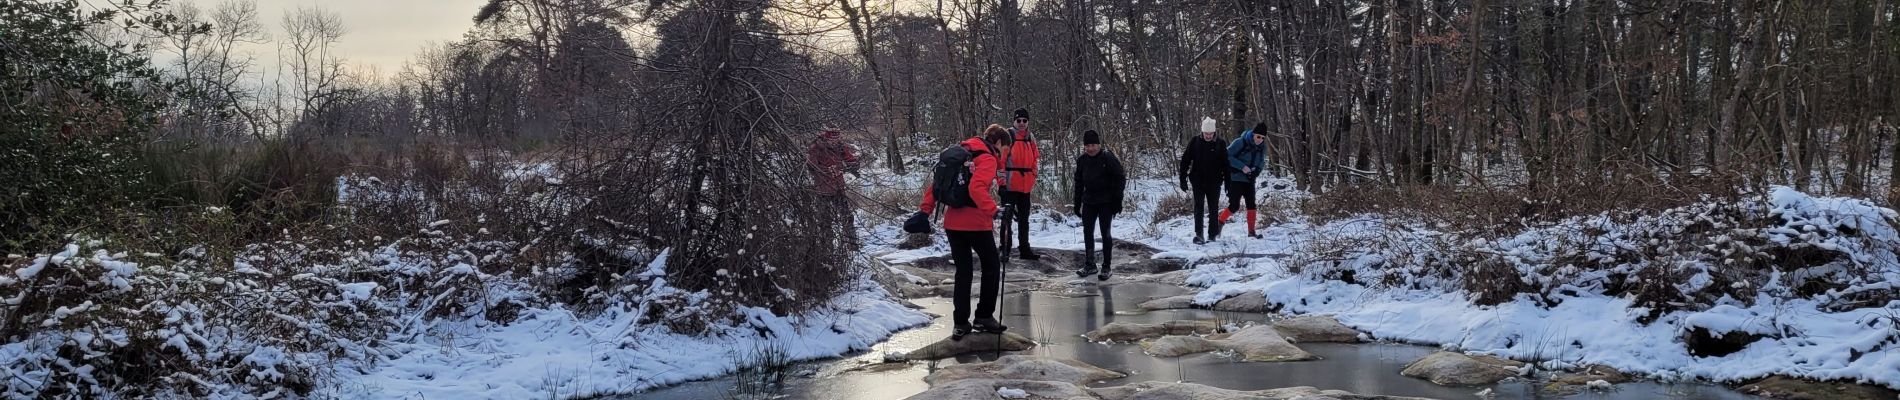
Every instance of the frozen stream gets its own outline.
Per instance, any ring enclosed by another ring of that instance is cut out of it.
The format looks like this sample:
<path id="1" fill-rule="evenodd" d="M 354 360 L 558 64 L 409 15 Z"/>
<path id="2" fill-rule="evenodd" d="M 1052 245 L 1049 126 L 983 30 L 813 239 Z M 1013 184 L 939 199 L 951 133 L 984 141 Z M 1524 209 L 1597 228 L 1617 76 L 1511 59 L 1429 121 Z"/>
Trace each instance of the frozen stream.
<path id="1" fill-rule="evenodd" d="M 1042 344 L 1024 354 L 1073 359 L 1131 375 L 1126 378 L 1092 383 L 1091 387 L 1117 386 L 1140 381 L 1186 381 L 1227 389 L 1252 390 L 1302 386 L 1344 390 L 1360 394 L 1412 396 L 1448 399 L 1474 399 L 1487 388 L 1499 398 L 1608 399 L 1746 399 L 1755 398 L 1714 384 L 1641 381 L 1618 385 L 1606 392 L 1572 388 L 1570 393 L 1543 392 L 1544 382 L 1513 380 L 1491 386 L 1469 387 L 1446 387 L 1398 374 L 1405 365 L 1436 350 L 1430 347 L 1387 343 L 1342 344 L 1322 343 L 1299 344 L 1301 348 L 1324 358 L 1317 361 L 1274 363 L 1242 363 L 1210 352 L 1176 358 L 1160 358 L 1147 355 L 1136 344 L 1102 344 L 1089 342 L 1079 335 L 1111 322 L 1157 323 L 1180 319 L 1218 319 L 1240 323 L 1268 321 L 1267 315 L 1200 310 L 1143 311 L 1135 305 L 1152 298 L 1189 293 L 1186 289 L 1162 284 L 1130 282 L 1067 292 L 1033 291 L 1004 295 L 1001 319 L 1015 331 Z M 911 350 L 948 337 L 948 321 L 942 317 L 929 326 L 902 332 L 868 352 L 842 358 L 797 364 L 785 386 L 760 393 L 756 390 L 734 390 L 741 386 L 735 376 L 689 383 L 628 398 L 670 400 L 740 398 L 845 399 L 880 400 L 901 399 L 929 389 L 923 379 L 934 367 L 994 360 L 1000 353 L 927 362 L 880 364 L 884 352 Z M 915 301 L 936 315 L 950 314 L 950 303 L 942 297 Z"/>

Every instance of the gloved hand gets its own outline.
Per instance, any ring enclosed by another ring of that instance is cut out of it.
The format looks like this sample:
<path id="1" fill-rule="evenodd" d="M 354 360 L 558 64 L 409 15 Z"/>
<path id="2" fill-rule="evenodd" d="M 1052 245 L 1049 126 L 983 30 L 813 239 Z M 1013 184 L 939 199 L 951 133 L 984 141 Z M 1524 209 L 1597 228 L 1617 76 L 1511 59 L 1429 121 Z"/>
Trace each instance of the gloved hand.
<path id="1" fill-rule="evenodd" d="M 931 233 L 931 228 L 929 218 L 929 213 L 925 212 L 917 212 L 910 216 L 906 221 L 903 227 L 906 232 L 911 233 Z"/>
<path id="2" fill-rule="evenodd" d="M 1187 192 L 1191 190 L 1189 190 L 1189 185 L 1188 181 L 1185 177 L 1180 180 L 1180 185 L 1179 183 L 1180 188 L 1183 192 Z"/>

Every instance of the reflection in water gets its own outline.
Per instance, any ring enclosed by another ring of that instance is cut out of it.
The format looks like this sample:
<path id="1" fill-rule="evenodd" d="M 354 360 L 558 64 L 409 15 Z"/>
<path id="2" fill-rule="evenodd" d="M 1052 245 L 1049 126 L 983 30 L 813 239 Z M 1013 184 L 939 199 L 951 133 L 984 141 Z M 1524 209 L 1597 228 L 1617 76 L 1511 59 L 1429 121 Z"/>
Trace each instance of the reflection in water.
<path id="1" fill-rule="evenodd" d="M 1139 345 L 1091 343 L 1079 335 L 1112 322 L 1153 323 L 1185 319 L 1215 319 L 1235 324 L 1266 323 L 1266 315 L 1195 310 L 1140 311 L 1137 304 L 1151 298 L 1185 294 L 1187 290 L 1163 284 L 1126 283 L 1092 288 L 1080 287 L 1063 293 L 1029 292 L 1004 295 L 1001 317 L 1010 330 L 1040 342 L 1041 346 L 1025 354 L 1074 359 L 1131 375 L 1127 378 L 1089 384 L 1095 388 L 1147 381 L 1184 381 L 1237 390 L 1254 390 L 1299 386 L 1344 390 L 1362 394 L 1462 399 L 1488 388 L 1502 398 L 1641 399 L 1743 399 L 1752 398 L 1718 386 L 1702 384 L 1667 384 L 1648 382 L 1618 385 L 1614 391 L 1581 393 L 1568 396 L 1542 393 L 1535 382 L 1511 382 L 1489 387 L 1449 388 L 1398 375 L 1405 364 L 1431 353 L 1435 348 L 1396 344 L 1300 344 L 1302 348 L 1323 358 L 1316 361 L 1284 363 L 1243 363 L 1215 354 L 1200 354 L 1174 358 L 1158 358 L 1144 354 Z M 959 364 L 993 361 L 1002 355 L 995 353 L 963 356 L 934 362 L 917 362 L 906 368 L 857 371 L 852 370 L 881 360 L 883 352 L 911 350 L 948 337 L 947 318 L 941 318 L 933 325 L 900 333 L 866 354 L 805 364 L 816 372 L 792 382 L 777 395 L 795 399 L 887 400 L 904 398 L 928 389 L 922 378 L 938 368 Z M 656 400 L 730 398 L 731 378 L 722 378 L 626 397 Z M 949 315 L 949 301 L 940 298 L 915 301 L 934 314 Z M 1093 279 L 1070 283 L 1093 285 Z"/>

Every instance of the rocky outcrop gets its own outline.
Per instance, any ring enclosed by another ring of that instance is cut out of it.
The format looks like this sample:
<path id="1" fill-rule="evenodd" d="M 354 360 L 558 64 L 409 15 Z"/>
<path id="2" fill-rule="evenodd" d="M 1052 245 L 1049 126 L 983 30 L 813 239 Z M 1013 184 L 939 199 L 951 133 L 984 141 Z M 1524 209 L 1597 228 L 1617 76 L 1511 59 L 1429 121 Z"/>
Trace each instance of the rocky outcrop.
<path id="1" fill-rule="evenodd" d="M 1261 292 L 1249 292 L 1221 300 L 1210 306 L 1201 306 L 1193 303 L 1195 296 L 1191 294 L 1154 299 L 1142 303 L 1138 306 L 1149 311 L 1177 309 L 1205 308 L 1220 311 L 1255 313 L 1267 313 L 1273 309 Z"/>
<path id="2" fill-rule="evenodd" d="M 1289 342 L 1270 326 L 1254 326 L 1234 332 L 1230 336 L 1216 341 L 1225 348 L 1239 353 L 1245 362 L 1269 362 L 1314 360 L 1318 357 L 1304 351 Z"/>
<path id="3" fill-rule="evenodd" d="M 1751 394 L 1775 399 L 1794 400 L 1818 400 L 1822 399 L 1839 400 L 1880 400 L 1900 398 L 1900 392 L 1882 387 L 1844 382 L 1826 382 L 1780 376 L 1773 376 L 1741 386 L 1739 390 Z"/>
<path id="4" fill-rule="evenodd" d="M 1138 305 L 1140 308 L 1151 311 L 1177 309 L 1185 309 L 1196 308 L 1193 303 L 1194 295 L 1190 294 L 1154 299 L 1144 302 Z"/>
<path id="5" fill-rule="evenodd" d="M 1525 363 L 1488 356 L 1471 356 L 1460 353 L 1440 351 L 1429 355 L 1406 366 L 1400 373 L 1404 376 L 1425 379 L 1439 385 L 1450 386 L 1466 386 L 1491 384 L 1519 375 L 1519 368 L 1523 367 Z"/>
<path id="6" fill-rule="evenodd" d="M 1272 362 L 1313 360 L 1319 358 L 1290 343 L 1270 326 L 1263 325 L 1250 327 L 1231 333 L 1216 334 L 1205 338 L 1190 336 L 1168 336 L 1143 343 L 1143 347 L 1149 354 L 1162 357 L 1172 357 L 1209 351 L 1222 350 L 1234 351 L 1245 362 Z"/>
<path id="7" fill-rule="evenodd" d="M 1033 341 L 1015 333 L 1005 332 L 1000 334 L 986 333 L 972 333 L 959 340 L 952 340 L 947 338 L 907 353 L 886 355 L 887 361 L 932 360 L 945 358 L 963 354 L 974 353 L 1027 350 L 1038 345 Z"/>
<path id="8" fill-rule="evenodd" d="M 1634 380 L 1631 376 L 1611 367 L 1599 365 L 1591 365 L 1580 371 L 1560 373 L 1552 379 L 1552 383 L 1567 385 L 1586 386 L 1595 381 L 1600 381 L 1610 384 L 1620 384 L 1630 382 Z"/>
<path id="9" fill-rule="evenodd" d="M 1271 326 L 1290 342 L 1301 343 L 1331 342 L 1338 343 L 1352 343 L 1359 342 L 1360 332 L 1341 324 L 1331 316 L 1317 315 L 1305 315 L 1274 322 Z"/>
<path id="10" fill-rule="evenodd" d="M 1221 300 L 1213 305 L 1212 309 L 1220 311 L 1224 311 L 1254 313 L 1264 313 L 1272 311 L 1263 293 L 1256 291 L 1248 291 L 1248 292 Z"/>
<path id="11" fill-rule="evenodd" d="M 952 297 L 954 294 L 954 284 L 950 283 L 946 283 L 933 286 L 930 289 L 930 297 Z M 1000 294 L 1013 294 L 1033 290 L 1032 286 L 1012 282 L 1002 284 L 1000 289 Z M 971 288 L 973 295 L 980 289 L 977 283 L 973 281 Z"/>
<path id="12" fill-rule="evenodd" d="M 1155 382 L 1144 382 L 1121 386 L 1088 390 L 1102 400 L 1169 400 L 1184 399 L 1207 400 L 1290 400 L 1294 399 L 1307 400 L 1426 400 L 1418 398 L 1362 395 L 1336 390 L 1322 390 L 1311 387 L 1295 387 L 1254 391 L 1243 391 L 1224 389 L 1204 385 L 1189 383 Z"/>
<path id="13" fill-rule="evenodd" d="M 1176 271 L 1138 275 L 1129 279 L 1133 281 L 1146 282 L 1178 286 L 1185 286 L 1190 270 L 1180 270 Z"/>
<path id="14" fill-rule="evenodd" d="M 1216 321 L 1183 320 L 1165 322 L 1161 324 L 1147 324 L 1120 322 L 1111 323 L 1100 328 L 1082 335 L 1090 340 L 1099 342 L 1104 341 L 1126 342 L 1171 335 L 1204 335 L 1217 333 L 1221 328 Z"/>
<path id="15" fill-rule="evenodd" d="M 961 380 L 973 379 L 1055 381 L 1083 385 L 1098 381 L 1125 377 L 1125 374 L 1107 370 L 1075 360 L 1023 355 L 1011 355 L 1002 357 L 993 362 L 955 365 L 941 369 L 927 376 L 924 381 L 934 386 Z"/>
<path id="16" fill-rule="evenodd" d="M 907 398 L 907 400 L 983 400 L 1000 399 L 999 390 L 1006 388 L 1020 390 L 1026 393 L 1029 399 L 1087 400 L 1096 400 L 1093 396 L 1077 385 L 1069 383 L 1050 381 L 988 379 L 969 379 L 956 381 L 933 387 L 926 391 Z"/>
<path id="17" fill-rule="evenodd" d="M 1168 336 L 1160 338 L 1141 342 L 1142 348 L 1147 354 L 1158 357 L 1177 357 L 1185 355 L 1221 350 L 1223 348 L 1220 344 L 1206 338 L 1194 336 Z"/>

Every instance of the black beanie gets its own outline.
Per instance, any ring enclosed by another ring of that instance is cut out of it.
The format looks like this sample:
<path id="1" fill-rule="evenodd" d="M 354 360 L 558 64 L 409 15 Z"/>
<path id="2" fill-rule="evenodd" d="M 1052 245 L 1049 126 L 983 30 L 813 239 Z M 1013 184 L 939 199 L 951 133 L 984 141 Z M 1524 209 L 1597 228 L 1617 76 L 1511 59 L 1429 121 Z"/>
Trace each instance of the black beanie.
<path id="1" fill-rule="evenodd" d="M 1253 128 L 1252 132 L 1256 135 L 1264 135 L 1269 127 L 1263 122 L 1256 124 Z"/>
<path id="2" fill-rule="evenodd" d="M 1020 108 L 1014 111 L 1015 118 L 1024 119 L 1029 119 L 1029 114 L 1026 108 Z"/>
<path id="3" fill-rule="evenodd" d="M 1083 135 L 1083 145 L 1096 144 L 1102 144 L 1100 136 L 1096 131 L 1092 130 L 1086 130 Z"/>

